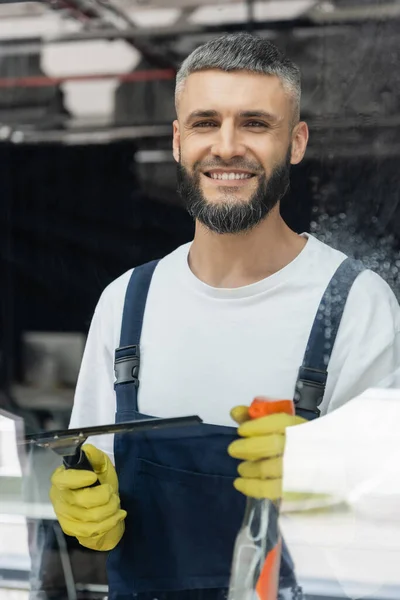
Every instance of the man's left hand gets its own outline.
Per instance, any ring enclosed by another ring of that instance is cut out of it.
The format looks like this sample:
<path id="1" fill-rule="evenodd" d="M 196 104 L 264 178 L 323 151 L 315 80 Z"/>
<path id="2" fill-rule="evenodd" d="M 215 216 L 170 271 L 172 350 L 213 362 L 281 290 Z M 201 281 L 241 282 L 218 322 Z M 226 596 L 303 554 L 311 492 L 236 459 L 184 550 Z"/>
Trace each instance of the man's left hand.
<path id="1" fill-rule="evenodd" d="M 238 433 L 243 439 L 234 441 L 228 448 L 228 454 L 234 458 L 243 460 L 238 467 L 239 478 L 234 481 L 235 488 L 246 496 L 276 500 L 282 497 L 283 457 L 286 437 L 285 433 L 287 427 L 296 425 L 306 422 L 301 417 L 280 413 L 270 415 L 251 420 L 248 413 L 248 406 L 238 406 L 231 410 L 231 417 L 239 424 Z"/>

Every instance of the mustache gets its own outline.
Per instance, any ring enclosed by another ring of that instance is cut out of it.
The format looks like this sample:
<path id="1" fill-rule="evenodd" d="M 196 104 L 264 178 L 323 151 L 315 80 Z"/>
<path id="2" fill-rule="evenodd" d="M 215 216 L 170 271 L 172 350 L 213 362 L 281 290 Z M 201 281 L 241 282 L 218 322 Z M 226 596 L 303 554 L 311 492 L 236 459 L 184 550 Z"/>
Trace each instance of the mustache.
<path id="1" fill-rule="evenodd" d="M 264 172 L 259 163 L 250 162 L 242 159 L 239 157 L 233 159 L 228 162 L 217 159 L 210 160 L 206 162 L 198 161 L 194 163 L 193 168 L 194 172 L 204 171 L 221 168 L 236 169 L 246 170 L 255 173 L 259 174 Z"/>

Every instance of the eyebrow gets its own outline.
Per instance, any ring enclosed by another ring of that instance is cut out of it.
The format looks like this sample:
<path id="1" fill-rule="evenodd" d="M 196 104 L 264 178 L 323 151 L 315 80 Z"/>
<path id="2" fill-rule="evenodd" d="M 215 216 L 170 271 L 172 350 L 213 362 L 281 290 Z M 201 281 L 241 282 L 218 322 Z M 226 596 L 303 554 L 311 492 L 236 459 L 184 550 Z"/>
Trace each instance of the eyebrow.
<path id="1" fill-rule="evenodd" d="M 214 118 L 219 116 L 219 113 L 215 110 L 196 110 L 189 114 L 189 115 L 187 119 L 186 118 L 186 123 L 188 123 L 196 119 L 201 118 Z"/>
<path id="2" fill-rule="evenodd" d="M 279 117 L 269 112 L 261 110 L 250 110 L 246 111 L 242 111 L 237 115 L 241 118 L 260 118 L 275 123 L 279 121 Z M 188 118 L 186 120 L 186 124 L 196 119 L 203 118 L 215 118 L 221 115 L 215 110 L 196 110 L 189 114 Z"/>
<path id="3" fill-rule="evenodd" d="M 243 111 L 239 113 L 239 117 L 242 118 L 260 118 L 273 122 L 277 122 L 280 120 L 279 117 L 269 112 L 261 110 L 251 110 L 247 111 Z"/>

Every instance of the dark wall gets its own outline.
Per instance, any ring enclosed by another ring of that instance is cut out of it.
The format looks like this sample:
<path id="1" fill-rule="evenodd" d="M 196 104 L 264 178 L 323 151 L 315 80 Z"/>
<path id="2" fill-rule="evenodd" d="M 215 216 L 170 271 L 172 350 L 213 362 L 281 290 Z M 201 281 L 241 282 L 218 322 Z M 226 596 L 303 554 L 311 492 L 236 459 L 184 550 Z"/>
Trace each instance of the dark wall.
<path id="1" fill-rule="evenodd" d="M 127 142 L 121 144 L 81 147 L 53 146 L 0 146 L 1 189 L 2 205 L 0 221 L 0 258 L 2 289 L 2 346 L 7 349 L 8 356 L 3 356 L 3 363 L 13 355 L 12 344 L 18 346 L 21 330 L 87 331 L 94 307 L 102 290 L 112 280 L 133 266 L 164 255 L 191 238 L 193 227 L 190 217 L 179 206 L 163 204 L 140 193 L 133 170 L 135 147 Z"/>

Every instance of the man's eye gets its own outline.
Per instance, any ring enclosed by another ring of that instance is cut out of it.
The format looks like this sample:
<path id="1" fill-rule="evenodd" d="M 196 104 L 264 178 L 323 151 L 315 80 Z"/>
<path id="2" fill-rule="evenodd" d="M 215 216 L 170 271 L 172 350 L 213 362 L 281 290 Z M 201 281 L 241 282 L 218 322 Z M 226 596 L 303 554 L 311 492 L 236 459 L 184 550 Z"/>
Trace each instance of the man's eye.
<path id="1" fill-rule="evenodd" d="M 246 128 L 247 127 L 258 128 L 267 128 L 267 124 L 263 122 L 257 121 L 249 121 L 245 123 Z"/>
<path id="2" fill-rule="evenodd" d="M 200 128 L 214 127 L 217 125 L 213 122 L 209 121 L 203 121 L 201 122 L 195 123 L 194 122 L 193 127 Z"/>

